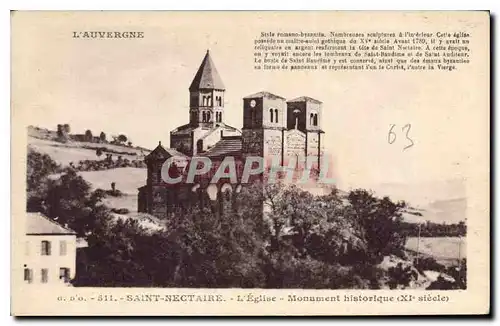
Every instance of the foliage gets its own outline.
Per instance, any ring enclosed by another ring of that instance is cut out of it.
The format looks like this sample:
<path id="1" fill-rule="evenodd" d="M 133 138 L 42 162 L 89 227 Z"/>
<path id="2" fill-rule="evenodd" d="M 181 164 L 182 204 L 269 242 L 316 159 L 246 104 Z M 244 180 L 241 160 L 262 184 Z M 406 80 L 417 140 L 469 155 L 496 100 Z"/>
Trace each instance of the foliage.
<path id="1" fill-rule="evenodd" d="M 437 262 L 435 258 L 429 257 L 422 257 L 414 260 L 414 264 L 415 268 L 421 272 L 427 270 L 440 272 L 444 272 L 447 268 L 445 266 Z"/>
<path id="2" fill-rule="evenodd" d="M 102 131 L 99 136 L 99 137 L 102 142 L 106 142 L 106 134 Z"/>
<path id="3" fill-rule="evenodd" d="M 395 289 L 401 286 L 405 288 L 409 286 L 411 281 L 418 279 L 418 273 L 409 266 L 405 266 L 405 268 L 401 262 L 394 267 L 389 268 L 388 273 L 389 280 L 388 283 L 390 289 Z"/>
<path id="4" fill-rule="evenodd" d="M 127 141 L 128 138 L 123 134 L 120 134 L 117 139 L 120 143 L 128 142 Z"/>
<path id="5" fill-rule="evenodd" d="M 46 154 L 42 154 L 33 150 L 34 149 L 29 148 L 27 158 L 27 211 L 39 211 L 43 208 L 43 203 L 47 189 L 46 181 L 49 175 L 57 173 L 61 170 L 61 167 Z"/>
<path id="6" fill-rule="evenodd" d="M 93 135 L 91 131 L 92 130 L 86 130 L 85 133 L 85 140 L 89 142 L 92 142 L 93 140 Z"/>
<path id="7" fill-rule="evenodd" d="M 67 169 L 58 180 L 48 180 L 44 212 L 48 217 L 52 218 L 62 225 L 66 225 L 70 228 L 77 232 L 78 236 L 83 236 L 89 232 L 93 231 L 97 220 L 107 213 L 107 208 L 100 203 L 104 195 L 101 191 L 91 192 L 89 184 L 72 169 Z"/>
<path id="8" fill-rule="evenodd" d="M 367 191 L 356 190 L 344 195 L 335 190 L 325 196 L 317 196 L 292 185 L 258 183 L 225 193 L 216 201 L 210 201 L 202 195 L 190 205 L 179 207 L 164 216 L 165 228 L 160 230 L 145 229 L 136 219 L 113 217 L 111 212 L 125 214 L 124 210 L 115 209 L 111 210 L 102 204 L 103 197 L 119 191 L 113 182 L 110 189 L 91 191 L 88 183 L 72 169 L 61 171 L 48 157 L 35 153 L 29 155 L 28 188 L 38 192 L 40 211 L 75 230 L 78 235 L 87 239 L 88 248 L 78 249 L 76 286 L 207 287 L 336 289 L 343 288 L 376 289 L 381 288 L 381 280 L 388 278 L 392 287 L 407 286 L 413 271 L 395 268 L 386 272 L 376 266 L 378 259 L 384 255 L 393 254 L 401 250 L 404 239 L 401 233 L 401 211 L 406 204 L 393 202 L 388 198 L 377 198 Z M 47 178 L 57 170 L 61 174 L 58 179 Z M 44 184 L 42 191 L 34 185 Z"/>
<path id="9" fill-rule="evenodd" d="M 366 244 L 367 252 L 369 257 L 376 260 L 385 255 L 402 251 L 406 240 L 401 231 L 402 215 L 402 209 L 406 207 L 406 203 L 402 202 L 394 203 L 387 196 L 381 199 L 376 197 L 371 193 L 365 190 L 359 189 L 350 192 L 347 197 L 349 204 L 346 211 L 346 217 L 353 220 L 356 225 L 356 229 L 361 232 L 360 236 Z"/>

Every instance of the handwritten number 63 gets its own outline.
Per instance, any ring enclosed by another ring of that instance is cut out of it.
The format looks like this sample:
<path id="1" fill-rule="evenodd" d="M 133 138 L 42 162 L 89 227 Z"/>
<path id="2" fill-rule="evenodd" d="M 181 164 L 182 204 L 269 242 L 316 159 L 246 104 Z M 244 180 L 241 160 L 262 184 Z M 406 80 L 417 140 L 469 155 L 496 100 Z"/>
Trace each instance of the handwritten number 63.
<path id="1" fill-rule="evenodd" d="M 411 128 L 411 124 L 407 124 L 401 128 L 401 131 L 405 133 L 405 137 L 409 144 L 404 147 L 403 150 L 405 150 L 413 146 L 414 144 L 413 140 L 411 139 L 409 135 Z M 394 129 L 396 125 L 391 123 L 388 135 L 388 142 L 389 144 L 393 144 L 396 140 L 396 133 L 392 130 Z"/>

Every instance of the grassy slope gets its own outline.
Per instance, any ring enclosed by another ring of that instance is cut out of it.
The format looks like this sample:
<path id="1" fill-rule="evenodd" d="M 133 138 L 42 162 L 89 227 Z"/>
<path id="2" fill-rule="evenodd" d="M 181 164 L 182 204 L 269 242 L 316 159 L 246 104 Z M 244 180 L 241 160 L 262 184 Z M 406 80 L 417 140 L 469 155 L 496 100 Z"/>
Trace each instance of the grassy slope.
<path id="1" fill-rule="evenodd" d="M 111 208 L 126 208 L 131 212 L 126 215 L 113 214 L 122 218 L 134 218 L 140 220 L 142 225 L 151 229 L 157 229 L 161 223 L 158 219 L 150 215 L 137 212 L 137 196 L 138 188 L 144 185 L 146 180 L 147 170 L 142 168 L 138 168 L 126 167 L 99 171 L 86 171 L 78 172 L 91 186 L 93 190 L 100 188 L 106 190 L 111 189 L 111 182 L 116 182 L 116 188 L 123 193 L 123 197 L 113 197 L 109 196 L 103 200 L 106 205 Z M 135 153 L 139 155 L 122 155 L 122 157 L 132 160 L 138 159 L 142 149 L 106 144 L 101 144 L 81 142 L 69 142 L 64 144 L 49 139 L 55 135 L 54 133 L 43 129 L 37 130 L 29 128 L 28 146 L 39 152 L 47 154 L 58 163 L 64 166 L 68 166 L 70 162 L 76 163 L 80 160 L 95 160 L 100 159 L 95 155 L 95 150 L 83 148 L 83 146 L 101 147 L 105 147 L 113 151 Z M 146 155 L 149 151 L 143 151 Z M 112 155 L 116 157 L 117 153 Z"/>
<path id="2" fill-rule="evenodd" d="M 418 246 L 419 253 L 428 256 L 432 256 L 439 262 L 446 265 L 451 262 L 456 262 L 460 256 L 460 258 L 466 258 L 467 249 L 466 248 L 466 238 L 450 237 L 437 237 L 433 238 L 420 238 L 420 243 Z M 413 252 L 417 251 L 417 237 L 411 237 L 407 239 L 406 248 Z"/>

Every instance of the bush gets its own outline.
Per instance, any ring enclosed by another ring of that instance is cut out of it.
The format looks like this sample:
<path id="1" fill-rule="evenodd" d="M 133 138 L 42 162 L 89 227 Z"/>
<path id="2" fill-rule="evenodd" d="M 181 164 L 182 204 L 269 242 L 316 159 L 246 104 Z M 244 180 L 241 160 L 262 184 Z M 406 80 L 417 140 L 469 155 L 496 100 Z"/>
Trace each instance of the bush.
<path id="1" fill-rule="evenodd" d="M 426 270 L 441 272 L 445 272 L 447 268 L 443 265 L 437 262 L 434 258 L 430 257 L 425 257 L 423 258 L 415 259 L 414 261 L 414 265 L 417 270 L 421 273 Z"/>

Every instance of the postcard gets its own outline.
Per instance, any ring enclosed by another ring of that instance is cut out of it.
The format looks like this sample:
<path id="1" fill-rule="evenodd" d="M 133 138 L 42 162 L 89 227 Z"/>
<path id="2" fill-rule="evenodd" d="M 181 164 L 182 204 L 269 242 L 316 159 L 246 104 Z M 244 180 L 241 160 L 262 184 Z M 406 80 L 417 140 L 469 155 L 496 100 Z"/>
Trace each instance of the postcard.
<path id="1" fill-rule="evenodd" d="M 12 208 L 11 313 L 16 316 L 110 315 L 131 316 L 306 316 L 415 315 L 482 315 L 490 313 L 490 13 L 485 11 L 12 11 L 11 16 Z"/>

